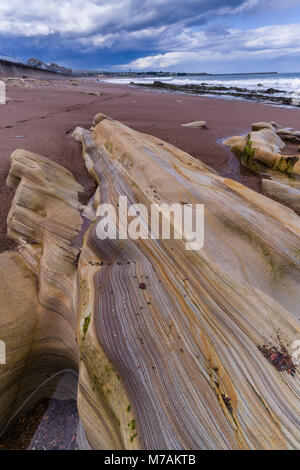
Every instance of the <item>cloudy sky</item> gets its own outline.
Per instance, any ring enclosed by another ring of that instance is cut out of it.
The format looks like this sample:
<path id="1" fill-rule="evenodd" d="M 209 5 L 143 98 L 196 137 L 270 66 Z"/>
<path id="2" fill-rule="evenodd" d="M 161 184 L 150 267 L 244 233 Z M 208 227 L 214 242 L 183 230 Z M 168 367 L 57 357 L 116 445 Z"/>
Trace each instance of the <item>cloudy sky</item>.
<path id="1" fill-rule="evenodd" d="M 300 0 L 0 0 L 0 53 L 28 58 L 36 57 L 46 62 L 55 62 L 77 69 L 122 70 L 155 70 L 223 73 L 263 71 L 300 72 Z"/>

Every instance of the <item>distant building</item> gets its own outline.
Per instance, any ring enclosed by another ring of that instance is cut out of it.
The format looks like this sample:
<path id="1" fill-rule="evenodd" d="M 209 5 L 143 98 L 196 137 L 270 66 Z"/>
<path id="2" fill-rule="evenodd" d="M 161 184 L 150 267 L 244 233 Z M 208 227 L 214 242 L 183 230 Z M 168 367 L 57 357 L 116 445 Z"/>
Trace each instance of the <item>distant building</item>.
<path id="1" fill-rule="evenodd" d="M 46 64 L 40 60 L 35 58 L 32 58 L 27 61 L 27 65 L 45 70 L 52 71 L 57 73 L 68 74 L 72 74 L 72 70 L 65 67 L 59 65 L 55 63 L 51 63 L 50 65 Z"/>
<path id="2" fill-rule="evenodd" d="M 27 65 L 29 65 L 35 67 L 39 67 L 46 66 L 46 64 L 45 64 L 41 61 L 40 60 L 35 58 L 32 58 L 27 61 Z"/>
<path id="3" fill-rule="evenodd" d="M 51 69 L 53 69 L 58 72 L 61 73 L 71 74 L 72 73 L 72 69 L 69 69 L 65 67 L 61 66 L 59 66 L 59 65 L 55 63 L 51 63 L 50 66 Z"/>

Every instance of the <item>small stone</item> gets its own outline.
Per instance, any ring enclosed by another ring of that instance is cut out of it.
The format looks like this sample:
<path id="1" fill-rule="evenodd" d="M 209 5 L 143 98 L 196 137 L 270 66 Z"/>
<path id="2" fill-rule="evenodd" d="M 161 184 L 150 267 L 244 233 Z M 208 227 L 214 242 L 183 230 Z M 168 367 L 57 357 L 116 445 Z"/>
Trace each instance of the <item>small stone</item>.
<path id="1" fill-rule="evenodd" d="M 278 129 L 282 129 L 284 127 L 276 122 L 272 121 L 270 123 L 274 128 Z"/>
<path id="2" fill-rule="evenodd" d="M 207 128 L 207 122 L 205 121 L 194 121 L 196 122 L 191 122 L 186 124 L 182 124 L 183 127 L 200 128 L 201 129 Z"/>
<path id="3" fill-rule="evenodd" d="M 273 131 L 274 129 L 271 123 L 263 122 L 252 123 L 252 131 L 259 131 L 263 129 L 269 129 Z"/>
<path id="4" fill-rule="evenodd" d="M 292 132 L 290 130 L 286 129 L 279 129 L 276 131 L 277 135 L 284 135 L 291 136 L 292 134 Z"/>

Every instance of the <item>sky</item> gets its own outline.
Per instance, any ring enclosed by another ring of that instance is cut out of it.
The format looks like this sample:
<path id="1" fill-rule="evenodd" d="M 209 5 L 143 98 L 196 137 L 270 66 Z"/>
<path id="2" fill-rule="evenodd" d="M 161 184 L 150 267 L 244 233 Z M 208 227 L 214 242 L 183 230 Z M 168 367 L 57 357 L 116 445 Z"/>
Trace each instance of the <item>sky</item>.
<path id="1" fill-rule="evenodd" d="M 0 53 L 28 59 L 34 57 L 48 63 L 54 62 L 77 70 L 144 71 L 157 70 L 183 72 L 236 73 L 277 71 L 282 72 L 300 72 L 300 0 L 294 0 L 54 0 L 0 0 Z"/>

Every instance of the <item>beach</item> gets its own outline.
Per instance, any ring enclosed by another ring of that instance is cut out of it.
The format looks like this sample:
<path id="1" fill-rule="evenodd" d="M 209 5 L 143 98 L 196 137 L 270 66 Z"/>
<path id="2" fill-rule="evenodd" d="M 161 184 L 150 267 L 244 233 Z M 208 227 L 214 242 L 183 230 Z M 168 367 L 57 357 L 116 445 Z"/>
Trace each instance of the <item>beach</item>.
<path id="1" fill-rule="evenodd" d="M 286 406 L 287 417 L 291 412 L 282 397 L 289 396 L 292 405 L 294 390 L 286 376 L 298 377 L 289 346 L 296 337 L 293 329 L 298 306 L 298 217 L 293 211 L 261 195 L 261 176 L 244 166 L 223 141 L 233 136 L 247 136 L 254 122 L 267 123 L 275 121 L 287 128 L 299 129 L 299 109 L 282 107 L 231 99 L 223 99 L 159 91 L 89 79 L 36 79 L 12 80 L 7 89 L 7 104 L 0 107 L 1 157 L 1 236 L 0 240 L 3 305 L 7 312 L 3 316 L 4 332 L 18 344 L 21 331 L 30 348 L 27 370 L 32 383 L 21 388 L 25 396 L 62 371 L 79 370 L 77 409 L 75 403 L 39 402 L 34 409 L 26 408 L 0 445 L 5 448 L 16 448 L 15 436 L 21 436 L 22 448 L 124 448 L 132 449 L 145 448 L 175 448 L 178 444 L 165 431 L 165 423 L 181 437 L 188 435 L 184 448 L 247 448 L 244 438 L 231 434 L 232 423 L 239 422 L 250 436 L 255 425 L 264 434 L 267 448 L 286 448 L 289 444 L 283 430 L 275 439 L 271 433 L 275 425 L 268 408 L 262 405 L 261 393 L 277 414 L 277 407 Z M 126 197 L 135 202 L 179 202 L 184 207 L 194 201 L 205 206 L 205 242 L 202 250 L 187 251 L 175 240 L 135 243 L 130 239 L 123 243 L 99 238 L 97 233 L 98 207 L 109 202 L 119 207 L 118 198 Z M 254 383 L 262 389 L 253 395 L 247 375 L 249 361 Z M 171 421 L 178 411 L 193 420 L 188 428 L 185 419 Z M 83 431 L 75 445 L 78 415 L 83 423 Z M 273 378 L 271 385 L 266 391 L 260 381 L 260 376 Z M 182 126 L 195 121 L 206 121 L 202 129 Z M 202 402 L 211 424 L 203 429 Z M 98 418 L 101 414 L 113 431 L 107 433 Z M 286 155 L 295 153 L 295 143 L 285 146 Z M 244 415 L 243 402 L 256 404 Z M 261 442 L 254 437 L 250 447 L 262 448 Z M 143 373 L 144 367 L 149 367 L 150 387 Z M 93 407 L 88 406 L 86 389 L 93 397 Z M 185 382 L 194 388 L 190 395 L 184 390 Z M 267 423 L 256 422 L 256 416 L 262 414 Z M 18 345 L 12 344 L 7 351 L 18 351 Z M 275 141 L 280 140 L 274 131 L 268 130 Z M 22 393 L 14 405 L 25 402 Z M 169 386 L 175 377 L 179 387 Z M 290 422 L 291 434 L 297 429 Z M 278 289 L 278 281 L 287 288 Z M 168 381 L 160 381 L 162 372 Z"/>
<path id="2" fill-rule="evenodd" d="M 260 191 L 260 180 L 258 176 L 246 169 L 242 169 L 238 160 L 227 147 L 222 144 L 222 140 L 233 135 L 246 134 L 254 121 L 276 121 L 287 127 L 298 129 L 300 125 L 300 110 L 295 108 L 286 108 L 237 100 L 227 100 L 154 91 L 125 85 L 98 82 L 93 79 L 79 79 L 76 86 L 72 86 L 69 78 L 47 80 L 47 84 L 40 85 L 38 81 L 31 83 L 30 88 L 7 86 L 7 104 L 1 106 L 0 121 L 1 150 L 0 189 L 1 193 L 0 204 L 0 247 L 1 253 L 15 245 L 7 236 L 6 219 L 14 195 L 5 184 L 10 165 L 9 156 L 15 148 L 23 148 L 47 157 L 71 170 L 78 182 L 84 186 L 84 192 L 80 196 L 82 203 L 86 203 L 94 191 L 94 183 L 88 175 L 82 160 L 80 146 L 72 137 L 72 133 L 76 126 L 88 128 L 95 114 L 101 112 L 124 123 L 134 129 L 160 138 L 187 152 L 211 167 L 224 177 L 234 179 L 257 191 Z M 208 128 L 204 130 L 182 127 L 181 124 L 204 119 L 208 124 Z M 87 94 L 89 91 L 100 95 Z"/>

